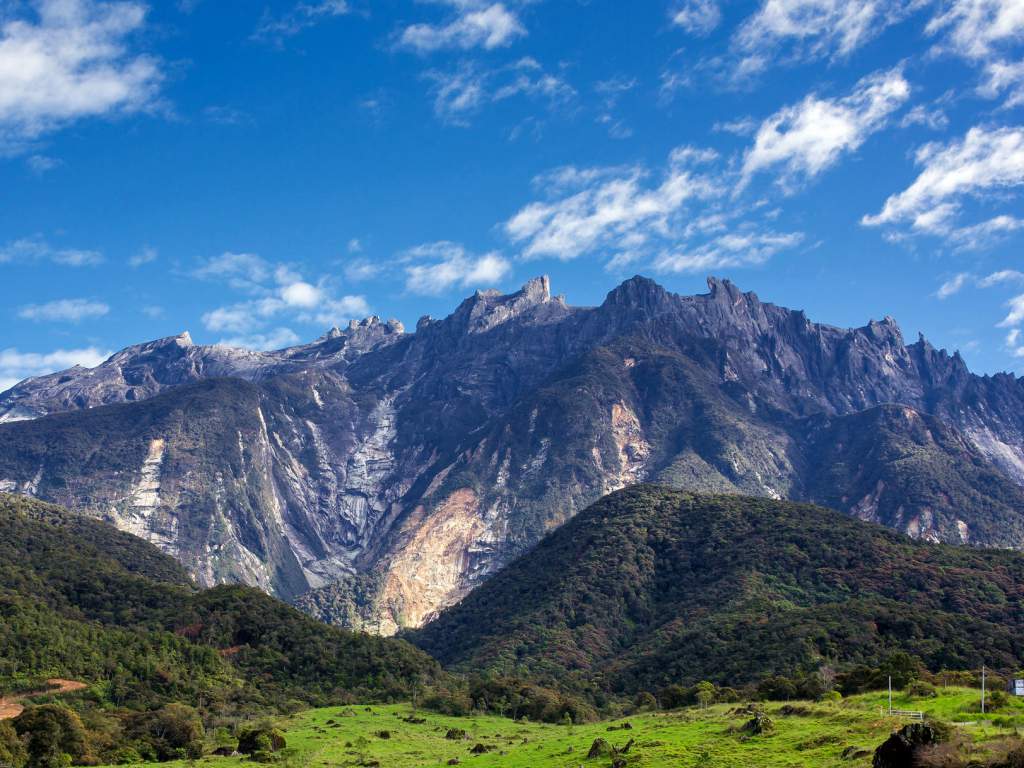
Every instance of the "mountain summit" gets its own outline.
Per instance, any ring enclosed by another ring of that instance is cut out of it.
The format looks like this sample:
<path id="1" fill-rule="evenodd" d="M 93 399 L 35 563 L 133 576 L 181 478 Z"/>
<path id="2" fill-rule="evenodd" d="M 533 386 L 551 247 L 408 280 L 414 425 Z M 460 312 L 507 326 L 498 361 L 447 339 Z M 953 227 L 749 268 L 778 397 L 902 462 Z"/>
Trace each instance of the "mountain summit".
<path id="1" fill-rule="evenodd" d="M 1010 375 L 975 376 L 960 359 L 921 340 L 908 345 L 891 317 L 850 330 L 814 323 L 803 312 L 777 307 L 724 280 L 708 279 L 709 293 L 682 297 L 639 275 L 614 288 L 599 307 L 574 307 L 552 294 L 547 277 L 532 280 L 516 293 L 477 292 L 445 319 L 422 318 L 413 332 L 373 317 L 300 346 L 266 353 L 192 344 L 184 335 L 127 348 L 94 369 L 75 369 L 23 382 L 0 396 L 0 483 L 0 488 L 61 503 L 142 536 L 183 562 L 203 585 L 241 580 L 298 602 L 322 617 L 383 632 L 419 625 L 599 497 L 627 485 L 648 480 L 694 491 L 730 492 L 820 502 L 926 540 L 1017 548 L 1024 546 L 1024 382 Z"/>

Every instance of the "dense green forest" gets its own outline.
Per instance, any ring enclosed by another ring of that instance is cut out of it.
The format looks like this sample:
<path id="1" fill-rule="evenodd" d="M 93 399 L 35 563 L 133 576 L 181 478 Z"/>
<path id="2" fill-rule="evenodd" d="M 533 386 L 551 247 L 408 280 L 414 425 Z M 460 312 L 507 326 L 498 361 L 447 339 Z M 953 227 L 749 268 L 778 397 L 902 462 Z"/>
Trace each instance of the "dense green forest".
<path id="1" fill-rule="evenodd" d="M 984 664 L 1014 670 L 1024 656 L 1024 556 L 1016 553 L 927 544 L 820 507 L 760 498 L 693 494 L 652 486 L 638 486 L 604 497 L 421 630 L 408 634 L 411 640 L 452 668 L 519 676 L 585 695 L 599 704 L 611 696 L 663 691 L 670 686 L 690 686 L 704 679 L 727 686 L 782 685 L 814 679 L 818 688 L 835 683 L 858 689 L 876 682 L 879 666 L 969 669 Z"/>

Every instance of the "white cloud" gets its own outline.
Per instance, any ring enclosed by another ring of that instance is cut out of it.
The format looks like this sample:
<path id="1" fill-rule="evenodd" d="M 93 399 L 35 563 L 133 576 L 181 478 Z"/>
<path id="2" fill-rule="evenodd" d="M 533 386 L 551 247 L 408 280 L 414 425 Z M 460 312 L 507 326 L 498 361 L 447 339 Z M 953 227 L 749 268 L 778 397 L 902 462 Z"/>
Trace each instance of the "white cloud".
<path id="1" fill-rule="evenodd" d="M 325 276 L 315 283 L 305 280 L 289 265 L 273 263 L 255 254 L 227 252 L 205 262 L 191 273 L 194 278 L 224 282 L 234 289 L 254 297 L 247 300 L 221 306 L 202 314 L 203 325 L 212 332 L 235 334 L 222 342 L 252 348 L 272 348 L 293 331 L 282 327 L 271 333 L 263 330 L 266 325 L 285 316 L 295 322 L 325 325 L 342 325 L 351 319 L 369 314 L 369 307 L 364 297 L 353 295 L 336 296 L 330 278 Z"/>
<path id="2" fill-rule="evenodd" d="M 0 349 L 0 392 L 5 391 L 26 378 L 48 374 L 78 365 L 91 368 L 98 365 L 111 355 L 111 351 L 102 351 L 94 347 L 74 349 L 60 349 L 47 353 L 20 352 L 15 348 Z"/>
<path id="3" fill-rule="evenodd" d="M 670 218 L 678 215 L 689 201 L 714 197 L 723 193 L 713 177 L 693 171 L 692 164 L 701 162 L 700 156 L 681 149 L 673 153 L 661 182 L 653 186 L 646 184 L 647 172 L 640 168 L 614 169 L 593 169 L 585 172 L 573 171 L 583 186 L 572 194 L 549 201 L 533 202 L 524 207 L 503 225 L 507 235 L 515 242 L 523 244 L 523 256 L 527 258 L 551 256 L 564 260 L 574 259 L 585 253 L 602 249 L 629 251 L 641 246 L 653 235 L 667 236 L 670 229 Z M 561 195 L 565 190 L 558 187 L 555 192 Z"/>
<path id="4" fill-rule="evenodd" d="M 916 154 L 916 163 L 923 167 L 916 180 L 905 190 L 889 197 L 878 214 L 863 216 L 862 223 L 866 226 L 898 225 L 906 222 L 915 230 L 934 233 L 948 233 L 964 199 L 970 197 L 982 197 L 1007 191 L 1024 183 L 1024 127 L 993 128 L 974 127 L 960 140 L 943 145 L 932 143 L 921 147 Z M 989 222 L 990 228 L 1005 230 L 1015 226 L 1013 217 L 1004 217 Z"/>
<path id="5" fill-rule="evenodd" d="M 780 184 L 787 187 L 801 180 L 814 177 L 837 162 L 841 155 L 858 149 L 869 136 L 883 127 L 890 115 L 906 102 L 911 90 L 899 68 L 873 73 L 859 81 L 850 95 L 836 99 L 824 99 L 812 94 L 799 103 L 782 109 L 764 121 L 758 130 L 754 144 L 745 154 L 742 171 L 744 183 L 754 174 L 775 167 L 781 168 Z"/>
<path id="6" fill-rule="evenodd" d="M 471 288 L 476 287 L 490 287 L 504 278 L 511 270 L 511 264 L 497 252 L 475 256 L 467 252 L 460 244 L 443 241 L 414 247 L 403 255 L 403 261 L 412 262 L 405 267 L 406 277 L 406 290 L 412 293 L 428 295 L 438 295 L 453 287 Z"/>
<path id="7" fill-rule="evenodd" d="M 916 0 L 763 0 L 759 10 L 743 23 L 734 35 L 733 46 L 740 59 L 734 63 L 734 78 L 744 79 L 761 72 L 781 56 L 791 60 L 836 59 L 846 57 L 902 18 L 917 4 Z"/>
<path id="8" fill-rule="evenodd" d="M 253 40 L 266 41 L 276 45 L 281 45 L 285 38 L 294 36 L 306 29 L 328 19 L 346 15 L 352 11 L 346 0 L 320 0 L 312 2 L 299 2 L 287 13 L 278 17 L 266 10 L 258 27 L 251 36 Z"/>
<path id="9" fill-rule="evenodd" d="M 717 27 L 721 19 L 721 13 L 716 0 L 685 0 L 682 4 L 676 7 L 670 14 L 672 23 L 682 28 L 687 32 L 696 36 L 706 36 Z"/>
<path id="10" fill-rule="evenodd" d="M 129 259 L 129 266 L 135 268 L 155 261 L 158 257 L 158 251 L 154 248 L 149 246 L 145 246 L 141 249 Z"/>
<path id="11" fill-rule="evenodd" d="M 517 38 L 526 36 L 527 32 L 514 12 L 510 11 L 503 3 L 482 4 L 465 0 L 455 0 L 449 3 L 456 9 L 456 16 L 446 24 L 436 24 L 421 23 L 408 26 L 398 36 L 398 46 L 423 54 L 443 49 L 456 49 L 467 50 L 480 47 L 488 50 L 510 45 Z"/>
<path id="12" fill-rule="evenodd" d="M 285 304 L 291 307 L 297 307 L 307 309 L 315 307 L 325 300 L 323 292 L 320 288 L 301 280 L 284 285 L 281 289 L 281 297 Z"/>
<path id="13" fill-rule="evenodd" d="M 0 150 L 14 151 L 42 135 L 78 119 L 136 112 L 153 107 L 162 77 L 157 59 L 129 50 L 129 38 L 144 27 L 146 6 L 132 2 L 97 3 L 90 0 L 37 0 L 26 6 L 33 11 L 30 16 L 6 16 L 0 24 Z"/>
<path id="14" fill-rule="evenodd" d="M 77 267 L 93 266 L 103 262 L 103 256 L 98 251 L 70 248 L 58 248 L 53 246 L 41 237 L 35 237 L 19 239 L 0 246 L 0 263 L 9 262 L 24 262 L 47 261 L 61 265 Z"/>
<path id="15" fill-rule="evenodd" d="M 656 271 L 664 273 L 679 273 L 700 272 L 715 269 L 762 264 L 779 252 L 799 245 L 803 240 L 803 233 L 779 233 L 768 231 L 724 234 L 691 250 L 682 250 L 665 252 L 657 257 L 653 266 Z"/>
<path id="16" fill-rule="evenodd" d="M 224 338 L 217 342 L 221 345 L 233 347 L 238 347 L 260 351 L 276 350 L 296 345 L 300 342 L 300 337 L 288 327 L 278 327 L 264 333 L 245 334 L 237 336 Z"/>
<path id="17" fill-rule="evenodd" d="M 76 323 L 86 319 L 101 317 L 109 313 L 110 307 L 106 304 L 101 302 L 79 298 L 57 300 L 41 304 L 32 304 L 22 307 L 17 314 L 20 318 L 36 321 L 45 321 L 49 322 L 62 321 Z"/>
<path id="18" fill-rule="evenodd" d="M 946 0 L 943 11 L 934 17 L 927 25 L 926 32 L 932 35 L 944 32 L 945 38 L 939 45 L 940 49 L 947 49 L 968 59 L 981 60 L 991 57 L 1000 46 L 1012 44 L 1024 40 L 1024 0 Z"/>
<path id="19" fill-rule="evenodd" d="M 972 276 L 968 273 L 958 273 L 940 286 L 935 295 L 941 300 L 949 297 L 959 292 L 968 282 Z"/>

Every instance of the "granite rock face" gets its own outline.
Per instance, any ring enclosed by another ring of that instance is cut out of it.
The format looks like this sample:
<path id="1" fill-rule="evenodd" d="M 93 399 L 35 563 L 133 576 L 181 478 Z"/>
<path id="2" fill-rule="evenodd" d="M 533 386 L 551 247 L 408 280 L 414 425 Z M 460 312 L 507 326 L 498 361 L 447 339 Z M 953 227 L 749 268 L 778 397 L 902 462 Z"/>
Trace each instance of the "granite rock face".
<path id="1" fill-rule="evenodd" d="M 703 491 L 728 491 L 820 502 L 921 538 L 968 544 L 1024 548 L 1024 382 L 1010 375 L 975 376 L 960 359 L 919 340 L 908 345 L 891 317 L 850 330 L 815 324 L 802 313 L 771 305 L 725 281 L 710 279 L 708 294 L 678 296 L 638 276 L 611 291 L 598 308 L 573 307 L 551 293 L 547 277 L 532 280 L 517 293 L 477 292 L 445 319 L 422 318 L 410 334 L 396 322 L 369 318 L 299 347 L 265 353 L 193 344 L 187 334 L 125 349 L 94 369 L 75 369 L 22 382 L 0 398 L 0 490 L 29 494 L 113 521 L 177 556 L 203 584 L 243 580 L 292 600 L 324 618 L 383 632 L 421 624 L 597 498 L 626 485 L 648 480 Z"/>

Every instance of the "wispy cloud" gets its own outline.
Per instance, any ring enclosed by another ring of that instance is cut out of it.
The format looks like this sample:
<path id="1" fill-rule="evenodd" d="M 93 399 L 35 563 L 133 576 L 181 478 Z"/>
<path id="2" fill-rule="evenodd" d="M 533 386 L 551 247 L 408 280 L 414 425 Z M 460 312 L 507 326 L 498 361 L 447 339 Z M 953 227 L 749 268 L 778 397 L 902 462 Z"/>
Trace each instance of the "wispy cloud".
<path id="1" fill-rule="evenodd" d="M 75 267 L 96 266 L 104 261 L 102 254 L 94 250 L 55 247 L 39 235 L 12 241 L 0 246 L 0 263 L 11 262 L 30 262 L 45 261 L 61 265 Z"/>
<path id="2" fill-rule="evenodd" d="M 138 112 L 154 106 L 163 77 L 158 59 L 131 49 L 130 38 L 145 25 L 146 6 L 132 2 L 101 3 L 90 0 L 41 0 L 30 4 L 14 4 L 11 10 L 24 7 L 30 15 L 6 15 L 0 25 L 0 152 L 20 151 L 44 134 L 83 118 Z"/>
<path id="3" fill-rule="evenodd" d="M 1024 60 L 1015 62 L 999 61 L 988 62 L 985 68 L 985 79 L 978 88 L 978 93 L 984 97 L 994 99 L 1005 93 L 1007 97 L 1002 105 L 1003 110 L 1024 105 Z"/>
<path id="4" fill-rule="evenodd" d="M 492 69 L 484 69 L 472 63 L 464 62 L 452 71 L 429 70 L 423 76 L 431 82 L 435 115 L 442 121 L 451 125 L 468 126 L 472 117 L 486 105 L 495 104 L 519 97 L 541 102 L 551 111 L 567 110 L 576 98 L 576 90 L 560 76 L 545 71 L 536 60 L 526 57 L 510 65 Z"/>
<path id="5" fill-rule="evenodd" d="M 682 148 L 674 152 L 660 181 L 653 185 L 647 183 L 648 172 L 639 166 L 626 169 L 593 169 L 576 173 L 576 178 L 584 182 L 578 190 L 564 197 L 530 203 L 505 223 L 504 228 L 511 240 L 522 245 L 524 258 L 550 256 L 566 261 L 597 250 L 630 251 L 643 244 L 655 233 L 667 233 L 670 228 L 669 218 L 680 213 L 688 201 L 710 198 L 721 194 L 722 190 L 712 176 L 695 170 L 690 148 Z"/>
<path id="6" fill-rule="evenodd" d="M 903 18 L 919 4 L 914 0 L 893 0 L 886 2 L 874 0 L 763 0 L 759 9 L 740 26 L 733 38 L 734 57 L 731 61 L 731 76 L 737 80 L 748 79 L 780 61 L 802 61 L 820 59 L 841 59 L 847 57 L 890 26 Z"/>
<path id="7" fill-rule="evenodd" d="M 958 273 L 941 284 L 935 295 L 938 299 L 942 300 L 959 293 L 964 286 L 973 278 L 969 273 Z"/>
<path id="8" fill-rule="evenodd" d="M 700 37 L 710 34 L 719 24 L 721 20 L 721 12 L 716 0 L 684 0 L 683 2 L 675 6 L 670 13 L 670 18 L 673 24 L 693 35 Z"/>
<path id="9" fill-rule="evenodd" d="M 110 307 L 102 302 L 80 298 L 57 300 L 41 304 L 31 304 L 23 307 L 17 312 L 20 318 L 36 321 L 77 323 L 83 320 L 105 316 L 110 311 Z"/>
<path id="10" fill-rule="evenodd" d="M 606 269 L 613 272 L 640 267 L 666 273 L 761 264 L 779 252 L 798 246 L 805 238 L 800 232 L 781 232 L 767 223 L 769 210 L 729 200 L 729 193 L 738 179 L 713 149 L 684 146 L 674 149 L 662 174 L 656 178 L 642 165 L 583 169 L 563 167 L 538 177 L 534 183 L 549 199 L 529 203 L 503 225 L 509 239 L 520 245 L 522 258 L 554 257 L 565 261 L 587 256 L 604 260 Z"/>
<path id="11" fill-rule="evenodd" d="M 346 15 L 351 12 L 351 7 L 346 0 L 320 0 L 316 2 L 299 2 L 283 15 L 277 16 L 266 10 L 258 26 L 251 36 L 253 40 L 270 43 L 280 47 L 286 39 L 295 35 L 326 20 Z"/>
<path id="12" fill-rule="evenodd" d="M 448 0 L 444 4 L 451 6 L 455 14 L 446 22 L 440 24 L 418 23 L 407 26 L 398 33 L 396 45 L 423 55 L 444 49 L 470 50 L 475 48 L 492 49 L 507 46 L 518 38 L 526 36 L 527 32 L 516 14 L 503 3 L 486 3 L 469 0 Z"/>
<path id="13" fill-rule="evenodd" d="M 158 257 L 158 250 L 150 246 L 145 246 L 129 258 L 129 266 L 136 268 L 149 263 L 156 261 Z"/>
<path id="14" fill-rule="evenodd" d="M 802 232 L 782 233 L 769 231 L 740 231 L 718 236 L 693 248 L 667 251 L 659 255 L 653 263 L 653 268 L 660 273 L 683 273 L 704 272 L 709 270 L 762 264 L 778 253 L 798 246 L 804 239 Z"/>
<path id="15" fill-rule="evenodd" d="M 911 232 L 946 234 L 957 231 L 955 224 L 963 201 L 968 198 L 976 199 L 1004 194 L 1024 183 L 1024 128 L 989 128 L 978 126 L 970 129 L 963 138 L 945 144 L 929 143 L 916 152 L 916 162 L 922 169 L 916 180 L 906 189 L 889 197 L 879 213 L 862 217 L 864 226 L 909 227 Z M 1016 217 L 1005 216 L 992 219 L 973 230 L 959 229 L 960 237 L 970 241 L 976 236 L 993 234 L 1018 228 L 1019 223 Z"/>
<path id="16" fill-rule="evenodd" d="M 944 36 L 937 45 L 942 50 L 950 51 L 969 59 L 982 60 L 991 58 L 1004 46 L 1024 40 L 1024 4 L 1019 0 L 947 0 L 943 5 L 943 10 L 931 19 L 926 28 L 927 34 Z"/>
<path id="17" fill-rule="evenodd" d="M 859 81 L 847 97 L 829 99 L 810 94 L 797 104 L 783 108 L 764 121 L 758 129 L 753 147 L 748 150 L 743 161 L 742 176 L 745 184 L 755 173 L 774 168 L 780 169 L 779 184 L 788 188 L 813 177 L 835 164 L 842 155 L 857 150 L 870 135 L 881 129 L 891 115 L 907 101 L 911 90 L 900 68 L 871 74 Z"/>

